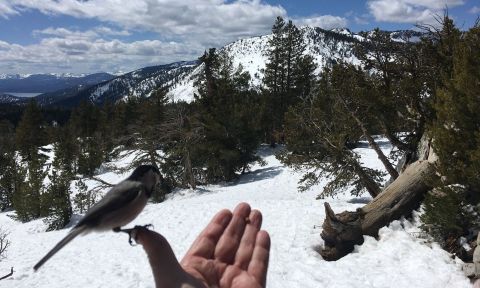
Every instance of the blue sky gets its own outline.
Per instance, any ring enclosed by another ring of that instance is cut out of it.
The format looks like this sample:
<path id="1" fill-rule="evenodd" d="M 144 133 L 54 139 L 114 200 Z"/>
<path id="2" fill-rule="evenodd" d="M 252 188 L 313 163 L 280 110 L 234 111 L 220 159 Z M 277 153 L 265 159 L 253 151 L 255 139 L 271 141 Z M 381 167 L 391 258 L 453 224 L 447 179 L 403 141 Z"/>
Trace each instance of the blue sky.
<path id="1" fill-rule="evenodd" d="M 449 13 L 460 27 L 467 28 L 472 26 L 480 11 L 480 0 L 297 0 L 293 1 L 281 0 L 130 0 L 0 0 L 0 73 L 81 73 L 130 71 L 144 66 L 168 63 L 175 61 L 196 59 L 207 47 L 220 47 L 239 38 L 267 34 L 276 16 L 292 19 L 298 25 L 318 26 L 327 29 L 346 27 L 355 32 L 379 27 L 386 30 L 410 29 L 417 23 L 434 23 L 432 15 L 443 14 L 444 7 L 448 7 Z"/>

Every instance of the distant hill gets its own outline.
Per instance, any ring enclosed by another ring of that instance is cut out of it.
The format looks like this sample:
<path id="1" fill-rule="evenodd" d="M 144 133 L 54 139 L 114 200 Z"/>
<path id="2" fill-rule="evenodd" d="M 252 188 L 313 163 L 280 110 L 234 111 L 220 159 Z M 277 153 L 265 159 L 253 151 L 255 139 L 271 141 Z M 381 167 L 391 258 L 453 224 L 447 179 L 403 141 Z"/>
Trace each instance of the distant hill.
<path id="1" fill-rule="evenodd" d="M 34 97 L 41 105 L 45 106 L 68 107 L 73 107 L 77 105 L 82 101 L 89 101 L 100 105 L 107 102 L 114 103 L 130 97 L 140 98 L 147 97 L 155 90 L 162 87 L 168 87 L 186 74 L 190 72 L 198 65 L 197 61 L 183 61 L 169 64 L 142 68 L 94 85 L 86 86 L 78 86 L 47 93 Z"/>
<path id="2" fill-rule="evenodd" d="M 66 77 L 59 79 L 69 79 L 65 87 L 34 97 L 42 106 L 73 107 L 82 101 L 89 101 L 100 105 L 106 102 L 117 102 L 131 97 L 140 98 L 149 97 L 153 91 L 162 87 L 168 89 L 168 97 L 173 101 L 193 101 L 195 90 L 194 84 L 199 75 L 203 72 L 203 65 L 199 65 L 198 61 L 183 61 L 169 64 L 147 67 L 136 70 L 117 77 L 103 73 L 74 78 Z M 327 30 L 316 27 L 301 27 L 306 48 L 305 53 L 311 55 L 317 65 L 317 74 L 327 65 L 340 61 L 344 61 L 355 64 L 361 63 L 354 55 L 354 44 L 365 39 L 361 33 L 354 33 L 347 29 L 339 29 Z M 267 59 L 267 54 L 269 47 L 268 42 L 272 35 L 265 35 L 237 40 L 221 48 L 233 59 L 234 66 L 240 66 L 251 75 L 251 85 L 259 87 L 262 83 L 263 73 Z M 390 31 L 391 39 L 400 42 L 406 39 L 416 41 L 423 33 L 409 30 Z M 41 79 L 55 76 L 41 75 L 18 76 L 9 78 L 0 74 L 0 90 L 2 92 L 1 83 L 30 80 L 34 83 L 41 83 Z M 39 90 L 17 90 L 11 92 L 43 92 Z M 6 103 L 13 103 L 15 99 L 5 97 Z M 77 83 L 80 79 L 84 79 L 82 83 Z"/>
<path id="3" fill-rule="evenodd" d="M 17 74 L 15 75 L 0 74 L 0 92 L 32 93 L 40 93 L 51 92 L 77 86 L 88 86 L 112 79 L 116 76 L 106 73 L 96 73 L 91 75 L 74 76 L 70 74 L 44 74 L 22 75 Z"/>

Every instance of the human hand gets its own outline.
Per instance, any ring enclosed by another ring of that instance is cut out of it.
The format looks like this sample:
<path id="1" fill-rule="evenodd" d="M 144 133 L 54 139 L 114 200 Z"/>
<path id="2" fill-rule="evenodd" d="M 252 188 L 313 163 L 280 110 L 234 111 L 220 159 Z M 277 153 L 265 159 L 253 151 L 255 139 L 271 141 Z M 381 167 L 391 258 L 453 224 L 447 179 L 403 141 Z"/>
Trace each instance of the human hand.
<path id="1" fill-rule="evenodd" d="M 170 246 L 165 238 L 157 233 L 144 229 L 140 229 L 137 234 L 137 241 L 144 246 L 151 264 L 157 288 L 168 287 L 265 287 L 269 256 L 270 240 L 268 233 L 260 230 L 262 222 L 262 214 L 257 210 L 252 210 L 248 204 L 242 202 L 234 210 L 233 214 L 228 210 L 222 210 L 217 214 L 200 234 L 184 257 L 180 265 L 176 259 Z"/>

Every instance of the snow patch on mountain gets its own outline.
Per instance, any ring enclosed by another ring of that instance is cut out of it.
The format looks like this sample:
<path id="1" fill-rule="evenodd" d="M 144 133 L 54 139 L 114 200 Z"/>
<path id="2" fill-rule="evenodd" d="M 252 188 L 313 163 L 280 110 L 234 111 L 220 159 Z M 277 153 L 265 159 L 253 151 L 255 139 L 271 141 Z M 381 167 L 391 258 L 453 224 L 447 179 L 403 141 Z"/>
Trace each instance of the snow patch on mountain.
<path id="1" fill-rule="evenodd" d="M 193 71 L 189 73 L 185 73 L 180 76 L 177 81 L 171 81 L 168 85 L 170 88 L 167 94 L 167 96 L 171 101 L 176 102 L 189 102 L 193 99 L 193 95 L 198 92 L 194 84 L 199 75 L 203 72 L 203 64 L 197 66 Z"/>
<path id="2" fill-rule="evenodd" d="M 356 41 L 361 41 L 363 37 L 353 33 L 347 29 L 323 30 L 324 29 L 305 26 L 301 28 L 304 35 L 304 41 L 306 45 L 306 53 L 314 57 L 314 61 L 317 65 L 316 73 L 318 73 L 329 63 L 342 60 L 356 65 L 360 64 L 359 60 L 353 55 L 353 46 Z M 232 57 L 235 68 L 241 65 L 250 75 L 252 80 L 251 86 L 259 86 L 262 84 L 263 74 L 267 60 L 267 55 L 269 48 L 268 43 L 272 36 L 271 34 L 249 38 L 241 39 L 227 45 L 220 49 Z M 188 102 L 193 100 L 194 84 L 196 76 L 202 71 L 198 68 L 176 84 L 168 94 L 170 98 L 175 101 L 186 101 Z"/>

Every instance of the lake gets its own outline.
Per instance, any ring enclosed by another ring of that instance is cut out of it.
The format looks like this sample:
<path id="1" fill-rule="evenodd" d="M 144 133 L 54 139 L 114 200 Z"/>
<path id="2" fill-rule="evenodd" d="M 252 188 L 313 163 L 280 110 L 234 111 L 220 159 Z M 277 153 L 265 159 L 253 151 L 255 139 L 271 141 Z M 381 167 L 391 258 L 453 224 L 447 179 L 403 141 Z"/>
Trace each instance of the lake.
<path id="1" fill-rule="evenodd" d="M 26 93 L 10 92 L 4 92 L 2 93 L 7 94 L 18 97 L 33 97 L 37 96 L 41 94 L 44 94 L 42 93 Z"/>

